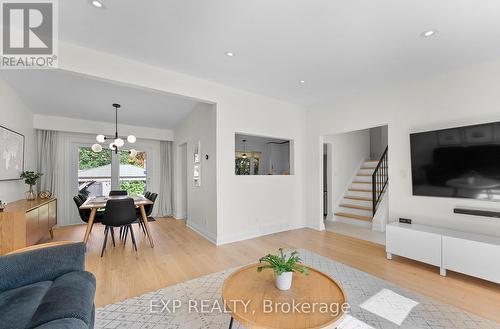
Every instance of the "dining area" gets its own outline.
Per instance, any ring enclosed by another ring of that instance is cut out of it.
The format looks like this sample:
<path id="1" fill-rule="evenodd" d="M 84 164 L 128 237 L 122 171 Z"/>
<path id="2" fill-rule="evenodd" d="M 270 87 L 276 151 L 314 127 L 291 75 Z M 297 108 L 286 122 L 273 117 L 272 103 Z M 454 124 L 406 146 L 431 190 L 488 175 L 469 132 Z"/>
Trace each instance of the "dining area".
<path id="1" fill-rule="evenodd" d="M 128 195 L 127 190 L 111 190 L 107 196 L 87 196 L 81 193 L 73 197 L 76 206 L 81 220 L 87 225 L 82 240 L 87 245 L 94 226 L 101 224 L 104 228 L 104 233 L 102 238 L 101 257 L 104 256 L 108 244 L 112 244 L 114 248 L 117 244 L 117 240 L 125 245 L 129 236 L 134 249 L 137 253 L 137 233 L 143 234 L 147 240 L 150 247 L 154 249 L 154 243 L 149 222 L 155 220 L 151 216 L 158 194 L 150 192 L 145 192 L 144 195 Z"/>

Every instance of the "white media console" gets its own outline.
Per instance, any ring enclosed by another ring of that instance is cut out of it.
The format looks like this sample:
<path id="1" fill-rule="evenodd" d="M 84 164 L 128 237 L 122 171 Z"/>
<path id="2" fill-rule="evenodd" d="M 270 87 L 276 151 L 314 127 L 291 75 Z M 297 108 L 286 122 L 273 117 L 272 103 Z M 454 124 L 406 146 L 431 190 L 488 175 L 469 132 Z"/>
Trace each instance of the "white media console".
<path id="1" fill-rule="evenodd" d="M 500 283 L 500 238 L 492 236 L 456 231 L 448 229 L 416 224 L 407 224 L 395 222 L 386 225 L 386 250 L 388 259 L 392 259 L 393 254 L 430 264 L 439 267 L 441 276 L 446 276 L 446 270 L 451 270 L 497 283 Z"/>

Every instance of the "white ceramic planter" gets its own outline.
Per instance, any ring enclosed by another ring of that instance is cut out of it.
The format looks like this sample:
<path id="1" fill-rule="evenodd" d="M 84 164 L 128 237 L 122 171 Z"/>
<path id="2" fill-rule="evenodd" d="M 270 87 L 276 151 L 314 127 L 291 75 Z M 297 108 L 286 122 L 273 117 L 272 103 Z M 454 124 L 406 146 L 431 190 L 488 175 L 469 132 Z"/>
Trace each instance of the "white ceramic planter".
<path id="1" fill-rule="evenodd" d="M 292 276 L 293 272 L 285 272 L 280 275 L 276 275 L 275 273 L 275 283 L 276 287 L 280 290 L 289 290 L 291 286 L 292 282 Z"/>

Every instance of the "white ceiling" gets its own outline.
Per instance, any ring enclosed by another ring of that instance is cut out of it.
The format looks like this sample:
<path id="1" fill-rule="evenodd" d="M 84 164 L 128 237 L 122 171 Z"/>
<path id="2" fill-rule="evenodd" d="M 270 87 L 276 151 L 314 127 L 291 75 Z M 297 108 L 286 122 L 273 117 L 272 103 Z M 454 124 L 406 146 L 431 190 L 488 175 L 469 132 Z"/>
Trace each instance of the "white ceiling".
<path id="1" fill-rule="evenodd" d="M 171 129 L 180 123 L 194 108 L 198 103 L 192 100 L 174 95 L 120 85 L 59 70 L 12 70 L 0 72 L 0 77 L 4 78 L 34 113 L 106 122 L 115 122 L 113 103 L 119 103 L 123 107 L 119 110 L 118 119 L 119 123 L 154 128 Z"/>
<path id="2" fill-rule="evenodd" d="M 208 1 L 192 0 L 103 0 L 106 9 L 97 9 L 87 0 L 60 1 L 60 36 L 62 40 L 248 90 L 308 106 L 322 104 L 332 99 L 419 78 L 500 57 L 500 0 L 416 0 L 412 1 L 390 0 L 212 0 Z M 420 38 L 420 33 L 429 29 L 436 29 L 440 32 L 432 38 Z M 226 51 L 235 52 L 235 57 L 224 56 Z M 298 83 L 303 79 L 305 84 Z"/>

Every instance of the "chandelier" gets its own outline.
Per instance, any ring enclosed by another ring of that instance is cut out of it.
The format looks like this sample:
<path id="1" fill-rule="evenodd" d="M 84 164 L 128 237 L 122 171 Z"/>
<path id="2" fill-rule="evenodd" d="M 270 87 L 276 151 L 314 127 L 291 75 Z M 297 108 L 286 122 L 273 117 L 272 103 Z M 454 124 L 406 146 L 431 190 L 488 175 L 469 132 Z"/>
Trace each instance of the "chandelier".
<path id="1" fill-rule="evenodd" d="M 115 103 L 111 105 L 115 108 L 115 136 L 106 136 L 102 134 L 96 135 L 96 139 L 98 143 L 92 145 L 92 150 L 97 153 L 101 152 L 103 150 L 103 146 L 101 144 L 106 142 L 106 140 L 111 140 L 113 141 L 109 144 L 109 148 L 117 154 L 119 149 L 125 145 L 124 137 L 120 137 L 118 134 L 118 116 L 117 112 L 121 105 Z M 127 143 L 133 144 L 136 142 L 136 138 L 134 135 L 130 135 L 126 137 Z M 134 157 L 137 155 L 137 151 L 135 149 L 131 149 L 128 151 L 132 157 Z"/>
<path id="2" fill-rule="evenodd" d="M 244 150 L 242 156 L 240 156 L 244 159 L 248 158 L 247 157 L 246 150 L 246 144 L 247 140 L 245 139 L 242 140 L 244 146 Z"/>

